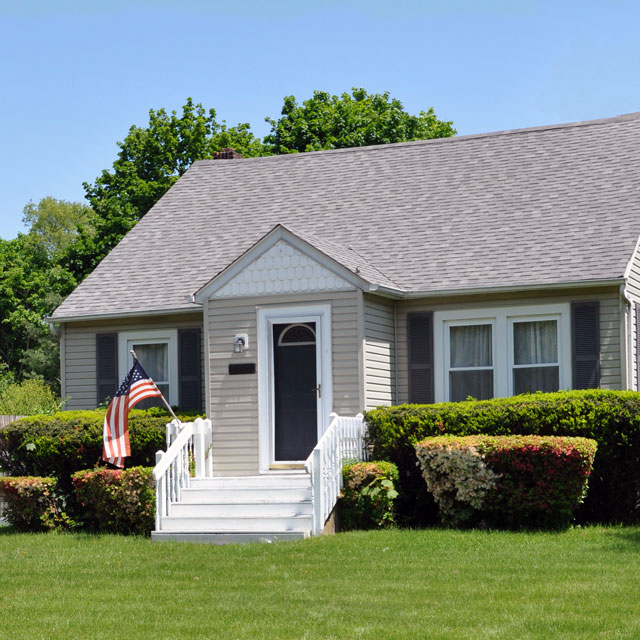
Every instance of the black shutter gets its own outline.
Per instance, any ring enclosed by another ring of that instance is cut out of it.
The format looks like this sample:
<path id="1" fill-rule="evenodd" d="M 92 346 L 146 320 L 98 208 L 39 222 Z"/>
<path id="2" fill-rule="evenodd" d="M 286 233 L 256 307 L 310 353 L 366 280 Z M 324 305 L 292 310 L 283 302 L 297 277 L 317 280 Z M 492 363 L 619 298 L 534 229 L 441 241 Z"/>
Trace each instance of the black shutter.
<path id="1" fill-rule="evenodd" d="M 96 404 L 100 404 L 107 398 L 113 397 L 118 387 L 118 369 L 117 346 L 117 333 L 100 333 L 96 334 L 96 356 L 97 390 L 97 400 Z"/>
<path id="2" fill-rule="evenodd" d="M 407 315 L 408 333 L 409 386 L 409 403 L 429 404 L 434 402 L 433 323 L 433 312 L 422 312 L 420 313 L 411 313 Z"/>
<path id="3" fill-rule="evenodd" d="M 600 341 L 599 318 L 599 301 L 590 301 L 588 302 L 572 302 L 571 306 L 572 312 L 572 348 L 573 370 L 573 389 L 585 389 L 598 388 L 600 384 Z"/>
<path id="4" fill-rule="evenodd" d="M 192 410 L 202 411 L 202 389 L 201 366 L 201 328 L 189 328 L 178 330 L 178 357 L 179 365 L 178 369 L 179 387 L 179 407 L 183 410 Z"/>

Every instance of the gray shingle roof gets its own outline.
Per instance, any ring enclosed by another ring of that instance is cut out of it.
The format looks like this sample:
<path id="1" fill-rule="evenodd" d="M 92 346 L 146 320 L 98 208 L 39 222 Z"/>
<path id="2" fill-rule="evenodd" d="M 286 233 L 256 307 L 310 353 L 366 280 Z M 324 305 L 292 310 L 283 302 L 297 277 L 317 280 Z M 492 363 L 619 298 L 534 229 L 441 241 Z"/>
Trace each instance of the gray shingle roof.
<path id="1" fill-rule="evenodd" d="M 366 279 L 410 292 L 543 285 L 621 277 L 640 234 L 640 113 L 609 119 L 436 140 L 252 159 L 196 162 L 172 188 L 54 313 L 55 318 L 195 308 L 187 298 L 279 223 L 351 269 L 366 267 Z"/>

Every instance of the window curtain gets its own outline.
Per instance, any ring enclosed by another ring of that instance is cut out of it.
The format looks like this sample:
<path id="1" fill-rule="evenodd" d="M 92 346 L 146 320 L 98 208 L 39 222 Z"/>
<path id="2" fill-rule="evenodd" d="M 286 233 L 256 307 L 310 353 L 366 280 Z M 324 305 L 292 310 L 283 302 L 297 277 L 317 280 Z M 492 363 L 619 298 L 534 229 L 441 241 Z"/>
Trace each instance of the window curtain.
<path id="1" fill-rule="evenodd" d="M 558 362 L 557 320 L 548 320 L 547 321 L 517 322 L 513 324 L 514 338 L 514 365 L 554 363 Z"/>
<path id="2" fill-rule="evenodd" d="M 492 366 L 492 325 L 470 325 L 466 326 L 450 326 L 450 368 L 460 368 Z"/>

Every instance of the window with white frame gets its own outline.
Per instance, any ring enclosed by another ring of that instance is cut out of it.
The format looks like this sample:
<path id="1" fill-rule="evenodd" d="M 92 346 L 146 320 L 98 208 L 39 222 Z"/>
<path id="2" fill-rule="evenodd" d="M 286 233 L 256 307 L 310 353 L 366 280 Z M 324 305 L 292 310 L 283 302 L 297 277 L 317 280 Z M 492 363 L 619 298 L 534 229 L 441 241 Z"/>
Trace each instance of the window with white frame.
<path id="1" fill-rule="evenodd" d="M 118 337 L 118 347 L 119 377 L 121 381 L 134 363 L 130 351 L 134 350 L 140 363 L 154 381 L 169 403 L 174 406 L 178 404 L 178 347 L 177 330 L 158 330 L 119 332 Z M 158 404 L 158 399 L 152 399 L 140 402 L 137 408 L 146 408 L 146 403 Z"/>
<path id="2" fill-rule="evenodd" d="M 516 307 L 438 312 L 434 312 L 434 329 L 435 401 L 459 401 L 467 398 L 486 399 L 539 391 L 549 392 L 571 387 L 570 307 L 568 303 L 535 307 Z"/>

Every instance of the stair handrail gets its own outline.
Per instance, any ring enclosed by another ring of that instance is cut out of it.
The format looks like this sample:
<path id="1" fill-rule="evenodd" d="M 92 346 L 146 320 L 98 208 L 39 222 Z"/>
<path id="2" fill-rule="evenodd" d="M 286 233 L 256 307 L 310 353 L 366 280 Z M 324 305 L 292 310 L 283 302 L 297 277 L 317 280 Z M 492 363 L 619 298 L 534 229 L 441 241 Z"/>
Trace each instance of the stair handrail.
<path id="1" fill-rule="evenodd" d="M 311 478 L 313 514 L 312 535 L 319 535 L 337 502 L 342 486 L 342 468 L 344 460 L 364 460 L 366 456 L 365 446 L 366 426 L 363 415 L 360 413 L 353 417 L 340 416 L 336 413 L 331 413 L 329 426 L 320 439 L 305 462 L 305 467 Z"/>
<path id="2" fill-rule="evenodd" d="M 212 429 L 211 420 L 198 418 L 193 422 L 182 423 L 176 420 L 167 424 L 167 452 L 156 451 L 156 465 L 152 473 L 156 486 L 156 531 L 161 531 L 163 517 L 170 516 L 171 504 L 180 501 L 182 490 L 189 487 L 192 475 L 197 478 L 212 476 L 212 470 L 210 446 Z"/>

